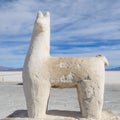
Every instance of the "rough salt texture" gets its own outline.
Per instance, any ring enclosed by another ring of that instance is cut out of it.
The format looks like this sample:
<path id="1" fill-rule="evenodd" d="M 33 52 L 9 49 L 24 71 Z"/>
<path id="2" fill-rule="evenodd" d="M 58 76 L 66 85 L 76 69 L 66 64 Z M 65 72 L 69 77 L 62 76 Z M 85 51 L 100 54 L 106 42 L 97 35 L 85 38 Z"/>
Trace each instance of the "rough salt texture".
<path id="1" fill-rule="evenodd" d="M 26 113 L 26 111 L 20 111 L 16 113 L 14 113 L 10 116 L 7 118 L 1 120 L 96 120 L 98 119 L 87 118 L 89 119 L 85 118 L 82 118 L 80 114 L 78 113 L 80 112 L 70 112 L 62 111 L 64 112 L 57 111 L 53 111 L 49 112 L 49 115 L 47 115 L 43 118 L 38 118 L 40 119 L 36 118 L 29 118 L 25 115 Z M 102 112 L 102 116 L 101 120 L 120 120 L 120 116 L 116 115 L 111 112 L 105 111 Z"/>
<path id="2" fill-rule="evenodd" d="M 104 56 L 100 55 L 99 55 L 95 57 L 54 57 L 50 56 L 50 16 L 48 12 L 44 15 L 40 12 L 39 12 L 36 19 L 34 26 L 32 37 L 29 49 L 26 58 L 24 66 L 23 75 L 23 84 L 26 100 L 28 112 L 29 117 L 36 118 L 40 118 L 45 116 L 46 115 L 47 105 L 49 97 L 50 89 L 51 87 L 58 88 L 67 88 L 76 87 L 77 89 L 78 94 L 78 98 L 82 114 L 82 117 L 89 118 L 94 118 L 99 119 L 101 118 L 101 114 L 103 103 L 104 87 L 105 75 L 105 71 L 104 66 L 108 64 L 107 60 Z"/>

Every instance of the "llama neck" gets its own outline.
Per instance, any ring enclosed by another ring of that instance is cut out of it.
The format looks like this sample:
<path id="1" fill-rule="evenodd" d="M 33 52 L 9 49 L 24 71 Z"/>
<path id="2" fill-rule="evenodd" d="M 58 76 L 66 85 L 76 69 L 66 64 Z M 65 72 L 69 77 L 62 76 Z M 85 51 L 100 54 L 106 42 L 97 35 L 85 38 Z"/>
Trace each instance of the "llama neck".
<path id="1" fill-rule="evenodd" d="M 50 31 L 48 30 L 49 31 L 40 32 L 36 31 L 36 28 L 35 30 L 34 28 L 31 42 L 30 49 L 30 53 L 31 51 L 33 55 L 37 57 L 44 58 L 45 57 L 49 57 L 50 55 Z"/>

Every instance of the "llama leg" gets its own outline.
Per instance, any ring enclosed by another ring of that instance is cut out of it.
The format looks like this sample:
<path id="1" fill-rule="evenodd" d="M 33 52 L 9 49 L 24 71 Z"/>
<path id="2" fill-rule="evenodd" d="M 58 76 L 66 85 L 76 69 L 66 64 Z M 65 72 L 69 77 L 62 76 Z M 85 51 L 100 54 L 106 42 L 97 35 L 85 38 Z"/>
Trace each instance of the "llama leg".
<path id="1" fill-rule="evenodd" d="M 101 115 L 103 103 L 103 97 L 104 93 L 103 95 L 104 89 L 104 82 L 101 80 L 93 80 L 95 81 L 89 80 L 83 80 L 79 82 L 77 86 L 79 96 L 78 94 L 78 96 L 79 102 L 81 106 L 82 112 L 82 117 L 88 118 L 92 118 L 99 119 L 101 118 Z"/>
<path id="2" fill-rule="evenodd" d="M 50 84 L 48 80 L 43 80 L 45 81 L 40 81 L 35 83 L 35 81 L 32 85 L 31 92 L 31 98 L 28 98 L 30 102 L 29 104 L 28 102 L 28 116 L 32 118 L 44 118 L 44 117 L 46 113 L 48 101 L 49 96 L 50 92 L 50 88 L 51 88 Z"/>

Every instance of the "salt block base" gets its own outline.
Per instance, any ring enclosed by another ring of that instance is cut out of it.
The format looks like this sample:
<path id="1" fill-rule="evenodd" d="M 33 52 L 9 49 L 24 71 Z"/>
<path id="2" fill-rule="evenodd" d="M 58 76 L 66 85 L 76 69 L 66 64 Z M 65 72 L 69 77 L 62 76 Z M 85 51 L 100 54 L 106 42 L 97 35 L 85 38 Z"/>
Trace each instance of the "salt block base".
<path id="1" fill-rule="evenodd" d="M 26 111 L 25 110 L 23 111 L 18 110 L 20 111 L 16 114 L 15 112 L 12 114 L 13 116 L 7 118 L 1 119 L 4 120 L 96 120 L 91 118 L 91 119 L 82 118 L 80 113 L 79 112 L 67 111 L 61 111 L 53 110 L 49 111 L 47 115 L 43 118 L 35 119 L 26 117 L 26 113 L 25 113 Z M 120 120 L 120 116 L 117 115 L 111 112 L 105 111 L 102 112 L 102 116 L 101 120 Z M 19 116 L 16 115 L 18 114 Z"/>

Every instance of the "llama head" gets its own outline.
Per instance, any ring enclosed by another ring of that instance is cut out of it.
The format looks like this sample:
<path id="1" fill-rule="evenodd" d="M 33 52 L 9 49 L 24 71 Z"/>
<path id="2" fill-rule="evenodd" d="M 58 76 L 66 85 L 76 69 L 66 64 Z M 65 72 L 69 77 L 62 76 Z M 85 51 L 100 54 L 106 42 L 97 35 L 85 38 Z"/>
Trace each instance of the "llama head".
<path id="1" fill-rule="evenodd" d="M 34 26 L 35 26 L 35 30 L 37 30 L 37 32 L 43 32 L 50 31 L 50 13 L 48 12 L 46 12 L 44 16 L 40 10 L 37 14 L 37 18 L 36 18 Z"/>

